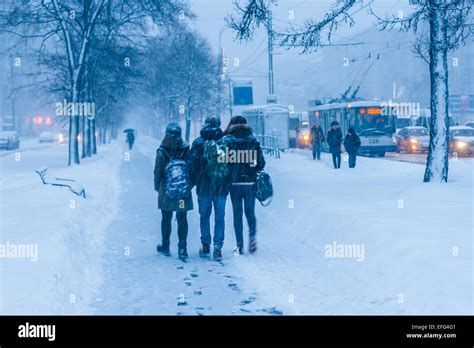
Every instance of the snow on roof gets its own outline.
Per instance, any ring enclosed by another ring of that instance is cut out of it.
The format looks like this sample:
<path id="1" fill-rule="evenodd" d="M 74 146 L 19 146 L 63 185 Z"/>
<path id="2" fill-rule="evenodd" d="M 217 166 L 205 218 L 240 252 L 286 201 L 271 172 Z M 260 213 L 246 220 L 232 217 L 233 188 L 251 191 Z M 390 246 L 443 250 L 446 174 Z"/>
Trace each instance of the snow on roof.
<path id="1" fill-rule="evenodd" d="M 387 106 L 391 105 L 387 102 L 381 101 L 350 101 L 352 102 L 330 103 L 316 106 L 310 107 L 310 111 L 324 110 L 333 109 L 343 108 L 360 107 L 378 107 Z"/>
<path id="2" fill-rule="evenodd" d="M 426 127 L 420 126 L 408 126 L 403 128 L 410 129 L 427 129 Z"/>
<path id="3" fill-rule="evenodd" d="M 285 105 L 279 104 L 266 104 L 262 105 L 254 105 L 250 107 L 243 110 L 242 113 L 247 112 L 251 112 L 278 111 L 283 111 L 287 112 L 289 111 L 289 107 Z"/>
<path id="4" fill-rule="evenodd" d="M 474 128 L 467 126 L 452 126 L 448 128 L 451 130 L 471 130 Z"/>

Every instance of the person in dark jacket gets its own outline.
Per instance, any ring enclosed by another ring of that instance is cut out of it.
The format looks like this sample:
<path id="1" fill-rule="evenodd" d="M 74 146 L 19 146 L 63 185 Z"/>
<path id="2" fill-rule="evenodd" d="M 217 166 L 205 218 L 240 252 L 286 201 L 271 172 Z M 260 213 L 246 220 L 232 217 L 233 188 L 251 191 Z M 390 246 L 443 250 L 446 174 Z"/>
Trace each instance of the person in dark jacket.
<path id="1" fill-rule="evenodd" d="M 178 225 L 178 252 L 179 258 L 184 260 L 188 257 L 187 250 L 187 236 L 188 232 L 187 211 L 193 210 L 193 203 L 191 194 L 184 199 L 173 199 L 167 196 L 165 192 L 165 185 L 166 177 L 165 168 L 171 159 L 179 159 L 187 161 L 189 153 L 189 145 L 181 138 L 181 127 L 175 123 L 170 123 L 166 129 L 166 133 L 156 153 L 156 158 L 154 170 L 154 187 L 158 194 L 158 207 L 162 213 L 161 229 L 162 235 L 162 244 L 157 246 L 157 251 L 169 257 L 170 253 L 169 244 L 170 246 L 171 225 L 173 214 L 175 211 Z"/>
<path id="2" fill-rule="evenodd" d="M 249 231 L 249 252 L 253 253 L 257 250 L 255 204 L 256 200 L 255 191 L 257 172 L 263 170 L 265 165 L 265 160 L 259 143 L 252 133 L 252 129 L 247 124 L 247 120 L 241 116 L 235 116 L 231 118 L 222 141 L 226 146 L 229 154 L 228 159 L 230 187 L 230 194 L 233 210 L 233 217 L 237 246 L 234 251 L 237 254 L 243 254 L 243 215 L 244 211 L 248 223 Z"/>
<path id="3" fill-rule="evenodd" d="M 322 130 L 319 124 L 317 123 L 311 128 L 311 132 L 312 150 L 313 160 L 317 158 L 319 161 L 320 159 L 321 151 L 321 147 L 325 140 L 325 138 Z"/>
<path id="4" fill-rule="evenodd" d="M 329 149 L 332 154 L 332 157 L 335 170 L 336 169 L 340 168 L 341 162 L 341 147 L 343 135 L 338 122 L 337 121 L 333 121 L 327 135 L 327 142 L 329 146 Z"/>
<path id="5" fill-rule="evenodd" d="M 229 194 L 229 181 L 227 175 L 218 176 L 212 175 L 208 172 L 208 160 L 205 156 L 206 147 L 213 141 L 218 142 L 223 136 L 223 132 L 220 127 L 220 120 L 216 117 L 211 117 L 206 120 L 200 132 L 200 137 L 196 138 L 192 145 L 190 153 L 190 170 L 193 186 L 196 185 L 196 191 L 198 200 L 200 219 L 201 240 L 202 246 L 199 254 L 203 257 L 207 257 L 210 253 L 211 236 L 210 231 L 210 218 L 213 206 L 214 208 L 214 218 L 215 222 L 213 244 L 214 242 L 214 249 L 213 256 L 216 261 L 222 260 L 222 254 L 221 250 L 224 242 L 225 218 L 225 208 L 227 195 Z"/>
<path id="6" fill-rule="evenodd" d="M 356 164 L 356 158 L 358 150 L 361 144 L 360 138 L 353 128 L 352 127 L 348 129 L 348 132 L 344 140 L 344 146 L 349 156 L 348 163 L 349 161 L 349 168 L 355 168 Z"/>
<path id="7" fill-rule="evenodd" d="M 130 151 L 133 147 L 133 146 L 135 138 L 134 132 L 127 132 L 127 140 L 129 147 Z"/>

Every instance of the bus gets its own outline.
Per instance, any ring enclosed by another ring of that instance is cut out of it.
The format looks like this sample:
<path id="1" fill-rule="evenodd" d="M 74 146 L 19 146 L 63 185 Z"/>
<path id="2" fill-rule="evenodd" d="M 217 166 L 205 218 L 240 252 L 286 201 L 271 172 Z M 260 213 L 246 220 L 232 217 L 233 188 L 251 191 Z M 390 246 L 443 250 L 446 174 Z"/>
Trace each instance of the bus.
<path id="1" fill-rule="evenodd" d="M 276 137 L 278 149 L 283 151 L 289 148 L 289 128 L 290 120 L 289 107 L 284 105 L 276 104 L 266 104 L 268 105 L 253 106 L 242 111 L 242 115 L 247 119 L 249 125 L 253 130 L 256 136 L 262 137 L 262 146 L 272 146 L 265 143 L 269 141 L 268 136 Z"/>
<path id="2" fill-rule="evenodd" d="M 310 106 L 309 113 L 310 128 L 318 122 L 326 136 L 332 122 L 336 121 L 340 124 L 343 135 L 345 135 L 350 127 L 353 127 L 359 135 L 361 140 L 361 145 L 358 152 L 360 154 L 384 156 L 386 152 L 396 152 L 396 143 L 393 137 L 396 127 L 396 115 L 389 103 L 377 101 L 356 100 L 358 101 L 347 101 L 328 103 L 311 107 Z M 324 152 L 329 150 L 327 143 L 322 146 Z"/>

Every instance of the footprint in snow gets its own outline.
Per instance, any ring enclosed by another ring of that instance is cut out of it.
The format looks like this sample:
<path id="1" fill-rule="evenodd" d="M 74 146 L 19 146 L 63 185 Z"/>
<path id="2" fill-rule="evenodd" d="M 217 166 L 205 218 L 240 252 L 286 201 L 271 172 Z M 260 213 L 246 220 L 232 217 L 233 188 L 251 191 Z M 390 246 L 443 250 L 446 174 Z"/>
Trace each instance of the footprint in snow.
<path id="1" fill-rule="evenodd" d="M 194 295 L 202 295 L 202 291 L 200 290 L 195 290 L 194 293 Z"/>
<path id="2" fill-rule="evenodd" d="M 275 307 L 270 307 L 272 308 L 268 308 L 257 310 L 258 312 L 262 312 L 267 313 L 271 315 L 283 315 L 283 312 Z"/>
<path id="3" fill-rule="evenodd" d="M 256 298 L 254 296 L 250 296 L 250 297 L 246 299 L 241 301 L 240 304 L 241 305 L 243 306 L 251 303 L 254 301 L 255 301 Z"/>
<path id="4" fill-rule="evenodd" d="M 192 275 L 190 276 L 194 278 L 198 277 L 198 273 L 197 272 L 193 272 L 189 275 Z"/>
<path id="5" fill-rule="evenodd" d="M 236 283 L 229 283 L 228 285 L 228 289 L 229 288 L 235 291 L 240 292 L 240 289 Z"/>
<path id="6" fill-rule="evenodd" d="M 192 286 L 192 282 L 190 281 L 185 281 L 185 285 L 189 287 Z"/>

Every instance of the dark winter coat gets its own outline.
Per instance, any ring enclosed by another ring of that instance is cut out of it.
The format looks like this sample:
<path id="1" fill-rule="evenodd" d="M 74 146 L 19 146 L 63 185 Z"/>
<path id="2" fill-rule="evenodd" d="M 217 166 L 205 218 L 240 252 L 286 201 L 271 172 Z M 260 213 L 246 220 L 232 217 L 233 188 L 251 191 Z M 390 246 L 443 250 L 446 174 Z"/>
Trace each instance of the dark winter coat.
<path id="1" fill-rule="evenodd" d="M 331 153 L 340 153 L 341 151 L 341 147 L 343 135 L 340 126 L 334 126 L 328 131 L 327 138 L 327 142 L 329 146 L 329 149 Z"/>
<path id="2" fill-rule="evenodd" d="M 135 137 L 133 133 L 134 132 L 128 132 L 127 135 L 127 140 L 129 143 L 133 143 L 135 139 Z"/>
<path id="3" fill-rule="evenodd" d="M 356 154 L 361 144 L 360 137 L 355 133 L 352 134 L 348 133 L 345 138 L 344 141 L 344 145 L 345 149 L 348 153 L 349 154 Z"/>
<path id="4" fill-rule="evenodd" d="M 170 162 L 170 158 L 160 149 L 164 149 L 173 159 L 180 159 L 188 161 L 189 151 L 189 145 L 183 141 L 181 137 L 170 135 L 165 135 L 159 148 L 156 153 L 156 158 L 154 170 L 154 185 L 155 189 L 158 193 L 158 208 L 167 211 L 176 211 L 181 212 L 191 210 L 193 209 L 193 203 L 191 194 L 183 200 L 176 199 L 172 199 L 166 196 L 165 189 L 166 176 L 165 171 L 166 165 Z"/>
<path id="5" fill-rule="evenodd" d="M 193 186 L 196 185 L 196 193 L 201 196 L 226 196 L 229 192 L 229 182 L 228 177 L 218 178 L 209 176 L 206 171 L 207 161 L 204 157 L 205 145 L 206 142 L 211 140 L 218 141 L 223 137 L 223 131 L 218 127 L 214 127 L 208 124 L 206 124 L 201 130 L 200 135 L 201 136 L 195 139 L 192 145 L 190 153 L 190 172 Z"/>
<path id="6" fill-rule="evenodd" d="M 256 156 L 256 164 L 244 163 L 235 163 L 230 162 L 228 165 L 229 171 L 229 179 L 231 184 L 240 183 L 256 183 L 256 173 L 264 169 L 265 165 L 265 159 L 259 143 L 252 133 L 252 129 L 246 124 L 236 124 L 229 127 L 222 141 L 228 149 L 229 154 L 231 150 L 237 156 L 243 149 L 248 155 L 252 150 L 252 156 Z"/>
<path id="7" fill-rule="evenodd" d="M 325 138 L 322 130 L 321 127 L 319 127 L 313 126 L 311 129 L 311 138 L 313 146 L 316 145 L 316 146 L 320 146 L 325 140 Z"/>

